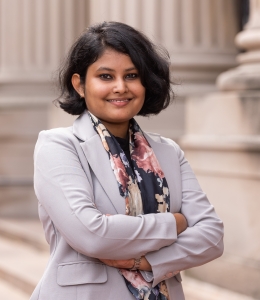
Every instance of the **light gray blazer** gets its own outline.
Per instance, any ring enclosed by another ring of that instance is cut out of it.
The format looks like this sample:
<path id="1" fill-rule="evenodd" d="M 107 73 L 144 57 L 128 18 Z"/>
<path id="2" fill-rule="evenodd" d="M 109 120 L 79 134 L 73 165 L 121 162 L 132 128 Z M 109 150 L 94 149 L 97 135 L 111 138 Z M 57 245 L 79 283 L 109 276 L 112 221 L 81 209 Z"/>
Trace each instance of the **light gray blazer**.
<path id="1" fill-rule="evenodd" d="M 170 190 L 171 212 L 182 212 L 187 219 L 189 227 L 177 237 L 175 219 L 171 213 L 142 215 L 135 217 L 125 216 L 125 200 L 120 196 L 117 184 L 106 152 L 99 137 L 93 128 L 88 116 L 85 112 L 74 123 L 72 127 L 54 129 L 41 132 L 35 148 L 35 174 L 34 181 L 36 194 L 39 201 L 39 215 L 45 231 L 46 238 L 50 246 L 50 259 L 42 278 L 32 295 L 30 300 L 91 300 L 95 299 L 134 300 L 117 269 L 105 265 L 97 258 L 118 259 L 137 258 L 144 254 L 153 268 L 154 285 L 165 279 L 172 300 L 184 300 L 179 271 L 203 264 L 220 256 L 223 251 L 223 225 L 199 185 L 188 163 L 178 145 L 171 140 L 155 134 L 146 134 L 146 137 L 153 149 L 165 174 Z M 105 214 L 114 215 L 107 218 Z"/>

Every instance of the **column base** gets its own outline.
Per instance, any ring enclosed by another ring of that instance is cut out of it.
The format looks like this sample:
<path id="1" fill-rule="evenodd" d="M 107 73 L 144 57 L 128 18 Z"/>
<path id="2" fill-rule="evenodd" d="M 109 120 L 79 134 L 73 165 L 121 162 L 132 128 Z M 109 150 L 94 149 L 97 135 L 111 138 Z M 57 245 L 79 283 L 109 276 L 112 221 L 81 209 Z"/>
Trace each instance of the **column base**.
<path id="1" fill-rule="evenodd" d="M 187 274 L 196 278 L 252 297 L 260 300 L 260 255 L 260 226 L 259 219 L 260 203 L 259 199 L 260 191 L 260 123 L 259 119 L 260 105 L 260 91 L 244 91 L 242 92 L 222 92 L 208 95 L 202 98 L 194 97 L 187 100 L 186 112 L 187 118 L 187 133 L 179 142 L 194 171 L 203 191 L 207 194 L 210 201 L 215 208 L 218 215 L 223 220 L 225 229 L 224 242 L 225 249 L 222 257 L 203 266 L 188 270 Z"/>
<path id="2" fill-rule="evenodd" d="M 216 83 L 218 87 L 221 91 L 226 91 L 249 90 L 260 90 L 260 63 L 251 63 L 253 64 L 249 64 L 243 65 L 220 74 L 217 79 Z"/>

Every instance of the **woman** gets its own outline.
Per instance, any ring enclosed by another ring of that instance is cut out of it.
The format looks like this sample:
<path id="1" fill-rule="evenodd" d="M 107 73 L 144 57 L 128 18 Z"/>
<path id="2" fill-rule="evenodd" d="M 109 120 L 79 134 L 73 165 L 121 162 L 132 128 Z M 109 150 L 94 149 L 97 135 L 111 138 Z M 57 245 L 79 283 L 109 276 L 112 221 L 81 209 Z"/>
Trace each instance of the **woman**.
<path id="1" fill-rule="evenodd" d="M 157 49 L 144 35 L 125 24 L 114 22 L 106 22 L 88 28 L 71 48 L 67 61 L 60 74 L 60 82 L 63 99 L 59 101 L 61 108 L 71 114 L 80 115 L 72 127 L 54 129 L 41 132 L 35 150 L 35 189 L 39 204 L 39 213 L 51 251 L 51 258 L 44 274 L 30 299 L 49 300 L 130 299 L 184 299 L 181 283 L 180 271 L 203 264 L 221 255 L 223 250 L 223 226 L 199 185 L 190 167 L 178 145 L 171 140 L 158 135 L 143 133 L 133 117 L 137 115 L 145 116 L 158 113 L 169 105 L 171 90 L 170 86 L 168 57 Z"/>

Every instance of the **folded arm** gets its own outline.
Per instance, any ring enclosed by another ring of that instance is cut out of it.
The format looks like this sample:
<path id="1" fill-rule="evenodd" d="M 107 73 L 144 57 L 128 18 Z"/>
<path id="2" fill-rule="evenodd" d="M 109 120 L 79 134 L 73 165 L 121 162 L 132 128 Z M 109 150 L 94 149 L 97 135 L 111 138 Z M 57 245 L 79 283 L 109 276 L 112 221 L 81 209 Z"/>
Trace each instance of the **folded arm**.
<path id="1" fill-rule="evenodd" d="M 174 216 L 178 225 L 178 218 L 183 215 L 188 224 L 187 230 L 184 223 L 181 231 L 177 232 L 178 236 L 177 241 L 168 246 L 155 251 L 151 251 L 144 256 L 139 270 L 152 271 L 154 277 L 153 286 L 162 281 L 171 277 L 183 270 L 204 264 L 220 256 L 223 252 L 223 224 L 216 214 L 213 207 L 209 202 L 205 193 L 203 193 L 193 172 L 178 145 L 168 139 L 168 141 L 176 150 L 178 155 L 181 170 L 182 186 L 182 197 L 181 214 Z M 132 267 L 134 260 L 128 260 L 128 266 Z"/>
<path id="2" fill-rule="evenodd" d="M 101 259 L 100 260 L 107 265 L 112 267 L 119 268 L 128 269 L 132 269 L 135 263 L 135 259 L 133 257 L 132 259 L 122 260 Z M 178 213 L 173 213 L 174 218 L 175 216 L 176 224 L 176 231 L 177 235 L 186 230 L 188 225 L 187 226 L 187 221 L 185 217 L 182 214 Z M 142 256 L 140 264 L 139 270 L 148 271 L 152 271 L 152 268 L 149 262 L 146 258 L 145 256 Z"/>
<path id="3" fill-rule="evenodd" d="M 92 183 L 90 181 L 90 170 L 84 171 L 78 157 L 78 153 L 81 149 L 79 144 L 77 151 L 75 148 L 78 142 L 72 134 L 69 138 L 64 136 L 63 132 L 57 131 L 45 132 L 41 133 L 35 149 L 35 191 L 38 199 L 47 212 L 57 229 L 71 247 L 77 251 L 85 255 L 97 258 L 116 259 L 123 259 L 142 256 L 151 251 L 155 251 L 176 241 L 176 222 L 171 213 L 163 214 L 152 214 L 133 217 L 119 214 L 107 217 L 103 214 L 95 207 Z"/>
<path id="4" fill-rule="evenodd" d="M 185 217 L 188 223 L 188 228 L 179 235 L 176 242 L 157 251 L 152 251 L 146 255 L 146 258 L 151 265 L 154 277 L 154 285 L 163 280 L 171 277 L 183 270 L 204 264 L 222 255 L 223 251 L 223 224 L 215 212 L 214 208 L 209 202 L 205 193 L 203 193 L 193 172 L 182 151 L 177 144 L 172 141 L 167 139 L 168 143 L 172 144 L 176 149 L 179 159 L 181 169 L 182 187 L 182 199 L 181 212 Z"/>

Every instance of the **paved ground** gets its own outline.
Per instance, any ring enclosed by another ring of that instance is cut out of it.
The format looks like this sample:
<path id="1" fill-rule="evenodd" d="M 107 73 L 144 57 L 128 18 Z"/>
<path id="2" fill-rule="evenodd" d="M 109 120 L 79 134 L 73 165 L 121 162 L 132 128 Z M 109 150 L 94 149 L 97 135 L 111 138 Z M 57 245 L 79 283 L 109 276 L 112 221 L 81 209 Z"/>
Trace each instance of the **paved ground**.
<path id="1" fill-rule="evenodd" d="M 42 274 L 48 259 L 48 248 L 45 241 L 41 225 L 38 221 L 25 221 L 0 219 L 0 300 L 28 300 L 31 293 L 40 278 Z M 187 277 L 183 273 L 183 286 L 187 300 L 256 300 L 242 295 Z"/>

